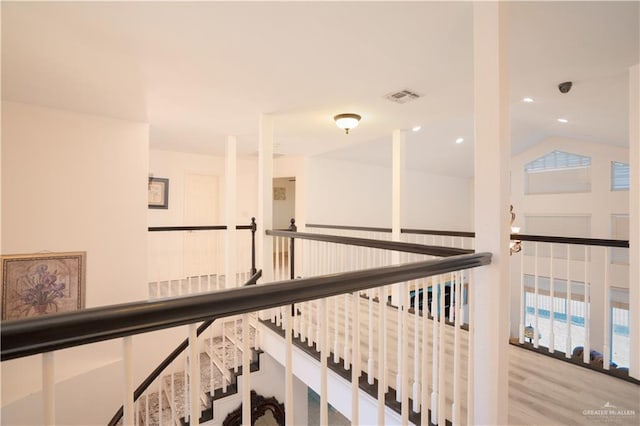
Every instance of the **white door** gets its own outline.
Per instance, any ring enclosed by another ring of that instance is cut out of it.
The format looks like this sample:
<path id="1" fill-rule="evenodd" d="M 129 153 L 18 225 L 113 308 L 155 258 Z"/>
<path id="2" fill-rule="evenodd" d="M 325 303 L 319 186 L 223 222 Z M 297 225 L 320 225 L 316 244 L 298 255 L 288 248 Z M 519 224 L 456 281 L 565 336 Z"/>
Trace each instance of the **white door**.
<path id="1" fill-rule="evenodd" d="M 219 198 L 218 177 L 210 175 L 189 174 L 185 176 L 184 225 L 191 226 L 220 225 L 219 216 Z M 184 238 L 184 268 L 187 277 L 202 276 L 216 274 L 222 264 L 222 255 L 220 251 L 224 235 L 223 231 L 186 231 Z"/>

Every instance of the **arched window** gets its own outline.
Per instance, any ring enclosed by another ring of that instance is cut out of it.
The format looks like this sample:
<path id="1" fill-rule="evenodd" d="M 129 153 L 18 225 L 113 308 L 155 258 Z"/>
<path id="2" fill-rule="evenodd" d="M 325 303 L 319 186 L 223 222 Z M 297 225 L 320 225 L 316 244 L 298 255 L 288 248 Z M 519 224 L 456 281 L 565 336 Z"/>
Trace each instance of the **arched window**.
<path id="1" fill-rule="evenodd" d="M 591 191 L 590 173 L 591 161 L 591 157 L 555 150 L 526 164 L 524 168 L 525 174 L 525 186 L 527 195 L 528 194 L 587 192 Z"/>

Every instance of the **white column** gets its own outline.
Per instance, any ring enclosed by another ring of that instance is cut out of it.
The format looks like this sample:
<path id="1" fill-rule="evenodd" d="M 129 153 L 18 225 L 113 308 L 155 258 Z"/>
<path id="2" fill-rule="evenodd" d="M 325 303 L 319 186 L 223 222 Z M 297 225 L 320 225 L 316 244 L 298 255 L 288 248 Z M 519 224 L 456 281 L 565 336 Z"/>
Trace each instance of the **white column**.
<path id="1" fill-rule="evenodd" d="M 257 237 L 257 262 L 259 262 L 258 269 L 263 269 L 262 282 L 267 283 L 273 281 L 273 254 L 272 239 L 265 236 L 265 230 L 273 228 L 273 203 L 272 199 L 273 177 L 273 151 L 274 137 L 273 116 L 266 114 L 261 114 L 260 119 L 259 148 L 258 198 Z"/>
<path id="2" fill-rule="evenodd" d="M 508 399 L 509 277 L 509 167 L 510 153 L 508 77 L 508 39 L 507 2 L 476 2 L 474 6 L 474 100 L 475 122 L 475 212 L 476 252 L 492 252 L 492 264 L 475 269 L 474 285 L 470 288 L 475 306 L 470 325 L 473 329 L 473 375 L 474 423 L 483 425 L 508 423 Z"/>
<path id="3" fill-rule="evenodd" d="M 236 243 L 236 202 L 237 150 L 236 136 L 228 136 L 226 143 L 225 182 L 225 221 L 227 228 L 225 235 L 225 288 L 233 288 L 237 286 Z"/>
<path id="4" fill-rule="evenodd" d="M 630 68 L 629 79 L 629 159 L 631 177 L 629 194 L 630 200 L 630 233 L 629 237 L 630 243 L 630 277 L 629 281 L 630 287 L 629 293 L 630 327 L 630 376 L 640 380 L 640 169 L 640 63 Z"/>
<path id="5" fill-rule="evenodd" d="M 401 231 L 402 193 L 404 177 L 406 132 L 401 130 L 394 130 L 392 136 L 392 241 L 401 241 Z M 392 303 L 398 307 L 402 300 L 399 296 L 399 286 L 392 286 Z M 392 264 L 398 264 L 400 260 L 400 253 L 394 251 L 392 254 Z"/>
<path id="6" fill-rule="evenodd" d="M 401 228 L 402 196 L 404 173 L 406 133 L 400 130 L 394 130 L 392 136 L 392 241 L 401 241 Z M 397 367 L 396 382 L 395 386 L 396 390 L 396 400 L 401 403 L 403 395 L 403 354 L 406 349 L 403 339 L 403 311 L 404 293 L 407 293 L 406 283 L 399 283 L 393 286 L 392 299 L 392 303 L 398 307 L 397 316 Z M 392 254 L 392 263 L 397 265 L 400 261 L 400 253 L 395 250 Z"/>
<path id="7" fill-rule="evenodd" d="M 392 237 L 393 241 L 400 241 L 401 219 L 401 213 L 402 193 L 404 181 L 404 175 L 406 144 L 406 132 L 401 130 L 394 130 L 392 136 Z"/>

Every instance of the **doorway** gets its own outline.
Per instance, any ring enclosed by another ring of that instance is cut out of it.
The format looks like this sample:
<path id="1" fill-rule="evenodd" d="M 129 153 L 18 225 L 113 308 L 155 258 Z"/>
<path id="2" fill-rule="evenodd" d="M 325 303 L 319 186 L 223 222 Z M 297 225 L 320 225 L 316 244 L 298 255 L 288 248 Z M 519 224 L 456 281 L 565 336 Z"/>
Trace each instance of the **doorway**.
<path id="1" fill-rule="evenodd" d="M 274 229 L 286 229 L 289 227 L 291 218 L 295 218 L 295 185 L 296 181 L 295 177 L 286 177 L 282 178 L 273 178 L 273 225 Z"/>

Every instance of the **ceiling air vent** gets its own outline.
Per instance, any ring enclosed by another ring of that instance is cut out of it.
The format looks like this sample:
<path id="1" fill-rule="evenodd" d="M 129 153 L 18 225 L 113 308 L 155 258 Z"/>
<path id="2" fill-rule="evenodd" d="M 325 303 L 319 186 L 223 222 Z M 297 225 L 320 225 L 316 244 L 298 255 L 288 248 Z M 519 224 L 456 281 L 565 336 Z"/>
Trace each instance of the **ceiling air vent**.
<path id="1" fill-rule="evenodd" d="M 401 104 L 403 104 L 421 97 L 422 96 L 414 91 L 407 89 L 399 91 L 390 93 L 384 96 L 388 100 Z"/>

